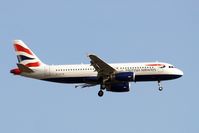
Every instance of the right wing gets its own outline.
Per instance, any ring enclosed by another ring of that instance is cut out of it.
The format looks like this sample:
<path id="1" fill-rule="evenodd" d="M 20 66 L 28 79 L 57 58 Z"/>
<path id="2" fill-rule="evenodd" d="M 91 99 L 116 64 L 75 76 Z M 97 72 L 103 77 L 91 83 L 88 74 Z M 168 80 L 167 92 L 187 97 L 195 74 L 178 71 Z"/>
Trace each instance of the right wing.
<path id="1" fill-rule="evenodd" d="M 98 85 L 99 84 L 90 84 L 84 83 L 86 84 L 75 85 L 75 88 L 81 87 L 82 88 L 90 87 Z"/>

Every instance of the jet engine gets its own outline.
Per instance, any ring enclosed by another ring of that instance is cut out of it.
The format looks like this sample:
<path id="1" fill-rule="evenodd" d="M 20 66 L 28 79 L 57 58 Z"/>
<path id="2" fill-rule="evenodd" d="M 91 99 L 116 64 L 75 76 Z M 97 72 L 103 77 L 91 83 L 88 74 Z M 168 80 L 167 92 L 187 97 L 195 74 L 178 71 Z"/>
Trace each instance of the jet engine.
<path id="1" fill-rule="evenodd" d="M 135 79 L 135 73 L 133 72 L 117 72 L 119 73 L 115 73 L 112 78 L 113 79 L 117 80 L 118 81 L 134 81 Z"/>
<path id="2" fill-rule="evenodd" d="M 107 91 L 118 92 L 128 92 L 129 90 L 129 82 L 122 82 L 120 83 L 112 83 L 108 85 L 107 85 L 106 89 L 107 87 Z"/>

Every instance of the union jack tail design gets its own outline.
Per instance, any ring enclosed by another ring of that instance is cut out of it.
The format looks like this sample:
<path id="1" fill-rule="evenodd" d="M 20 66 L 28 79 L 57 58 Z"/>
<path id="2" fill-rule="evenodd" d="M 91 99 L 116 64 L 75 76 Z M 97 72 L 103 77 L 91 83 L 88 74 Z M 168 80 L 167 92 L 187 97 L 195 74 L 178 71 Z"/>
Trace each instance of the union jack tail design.
<path id="1" fill-rule="evenodd" d="M 38 57 L 32 52 L 30 48 L 28 48 L 24 42 L 20 40 L 15 40 L 14 43 L 14 47 L 16 52 L 17 58 L 19 63 L 24 65 L 28 67 L 39 67 L 45 64 L 43 63 L 42 63 Z"/>

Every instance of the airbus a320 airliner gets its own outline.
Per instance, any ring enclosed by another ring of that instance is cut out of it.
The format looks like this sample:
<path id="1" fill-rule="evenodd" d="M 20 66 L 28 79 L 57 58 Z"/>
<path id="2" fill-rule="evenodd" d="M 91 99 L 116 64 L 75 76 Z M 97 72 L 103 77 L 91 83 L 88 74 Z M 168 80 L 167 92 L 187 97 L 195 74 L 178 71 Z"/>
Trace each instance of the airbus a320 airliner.
<path id="1" fill-rule="evenodd" d="M 15 75 L 19 75 L 31 78 L 48 81 L 60 83 L 68 83 L 79 84 L 74 87 L 89 87 L 93 86 L 100 85 L 100 91 L 98 92 L 98 96 L 102 97 L 105 90 L 113 92 L 128 92 L 130 89 L 130 82 L 153 81 L 158 81 L 159 90 L 162 92 L 163 88 L 160 81 L 169 80 L 180 78 L 184 73 L 179 69 L 170 64 L 161 62 L 154 62 L 132 63 L 119 63 L 109 64 L 104 61 L 97 56 L 92 54 L 88 55 L 90 59 L 90 64 L 64 65 L 47 65 L 42 62 L 32 51 L 32 50 L 27 47 L 23 41 L 19 40 L 14 40 L 14 46 L 16 53 L 18 61 L 17 68 L 10 70 L 11 73 Z"/>

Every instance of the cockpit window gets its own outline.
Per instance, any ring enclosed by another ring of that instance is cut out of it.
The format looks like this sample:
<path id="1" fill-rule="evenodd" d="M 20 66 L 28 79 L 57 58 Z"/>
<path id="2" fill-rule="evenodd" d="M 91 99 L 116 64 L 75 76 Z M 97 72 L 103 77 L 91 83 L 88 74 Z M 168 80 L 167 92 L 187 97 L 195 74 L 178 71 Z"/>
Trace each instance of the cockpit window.
<path id="1" fill-rule="evenodd" d="M 164 65 L 159 68 L 165 68 L 167 66 Z"/>
<path id="2" fill-rule="evenodd" d="M 173 66 L 169 66 L 169 68 L 176 68 Z"/>

